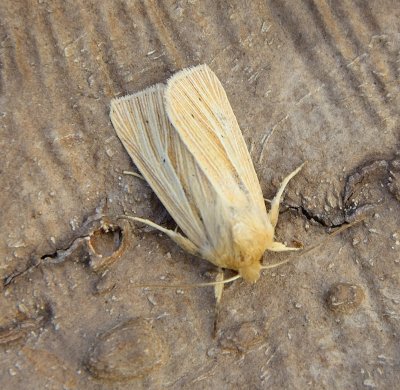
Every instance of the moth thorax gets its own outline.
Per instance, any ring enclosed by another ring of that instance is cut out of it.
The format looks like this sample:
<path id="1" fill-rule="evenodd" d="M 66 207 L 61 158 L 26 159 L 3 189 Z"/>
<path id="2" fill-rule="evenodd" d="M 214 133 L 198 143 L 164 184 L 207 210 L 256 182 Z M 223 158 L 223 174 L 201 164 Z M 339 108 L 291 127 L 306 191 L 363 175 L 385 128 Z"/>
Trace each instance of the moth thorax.
<path id="1" fill-rule="evenodd" d="M 265 251 L 268 244 L 268 238 L 269 236 L 266 227 L 262 224 L 251 221 L 251 224 L 242 222 L 237 222 L 233 228 L 233 239 L 235 246 L 235 250 L 237 257 L 237 269 L 240 274 L 246 281 L 251 282 L 257 281 L 260 275 L 261 266 L 260 261 L 262 256 Z"/>

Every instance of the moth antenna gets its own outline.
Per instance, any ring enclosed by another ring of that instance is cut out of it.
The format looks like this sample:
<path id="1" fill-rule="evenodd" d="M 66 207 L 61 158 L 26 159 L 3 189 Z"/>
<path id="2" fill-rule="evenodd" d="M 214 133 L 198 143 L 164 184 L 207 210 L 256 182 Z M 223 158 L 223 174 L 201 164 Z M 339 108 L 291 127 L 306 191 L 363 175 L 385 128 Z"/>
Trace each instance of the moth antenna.
<path id="1" fill-rule="evenodd" d="M 320 242 L 313 246 L 304 250 L 305 251 L 301 252 L 302 255 L 308 253 L 317 248 L 323 244 L 327 243 L 330 240 L 344 231 L 364 221 L 367 217 L 365 217 L 361 219 L 360 220 L 349 223 L 338 228 L 334 231 L 330 233 L 327 237 L 321 240 Z"/>
<path id="2" fill-rule="evenodd" d="M 301 252 L 301 256 L 312 251 L 341 233 L 346 230 L 362 222 L 366 219 L 366 217 L 359 220 L 342 226 L 331 233 L 325 238 L 320 241 L 320 242 L 313 246 L 308 248 Z M 283 261 L 269 265 L 261 266 L 261 269 L 271 269 L 287 263 L 291 261 L 293 259 L 288 259 Z"/>
<path id="3" fill-rule="evenodd" d="M 329 237 L 333 237 L 350 228 L 366 220 L 367 218 L 367 216 L 356 221 L 343 225 L 335 230 L 333 233 L 331 233 Z"/>
<path id="4" fill-rule="evenodd" d="M 182 288 L 187 289 L 191 288 L 206 287 L 213 286 L 230 283 L 242 277 L 238 274 L 234 276 L 226 279 L 210 282 L 197 283 L 191 284 L 178 284 L 174 285 L 156 284 L 139 284 L 131 286 L 131 287 L 140 288 Z"/>
<path id="5" fill-rule="evenodd" d="M 288 263 L 291 260 L 289 259 L 276 263 L 268 265 L 264 265 L 262 266 L 261 267 L 262 270 L 266 269 L 270 269 L 275 268 L 281 265 Z"/>

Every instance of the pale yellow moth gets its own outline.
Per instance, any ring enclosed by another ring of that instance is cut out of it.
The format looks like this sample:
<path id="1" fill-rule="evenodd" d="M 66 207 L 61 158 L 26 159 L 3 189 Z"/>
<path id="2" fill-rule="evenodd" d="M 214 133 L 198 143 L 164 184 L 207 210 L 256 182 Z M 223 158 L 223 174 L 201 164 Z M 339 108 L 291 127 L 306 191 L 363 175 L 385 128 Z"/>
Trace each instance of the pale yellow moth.
<path id="1" fill-rule="evenodd" d="M 267 250 L 278 252 L 299 249 L 287 247 L 282 243 L 274 241 L 274 231 L 278 220 L 280 199 L 289 180 L 300 171 L 301 166 L 284 179 L 267 212 L 259 182 L 242 134 L 223 87 L 216 76 L 206 64 L 179 71 L 165 84 L 157 84 L 140 92 L 112 100 L 110 117 L 117 134 L 137 167 L 184 234 L 164 228 L 148 220 L 135 217 L 130 218 L 154 227 L 166 234 L 188 253 L 205 259 L 219 267 L 234 270 L 247 281 L 254 282 L 259 279 L 263 253 Z"/>

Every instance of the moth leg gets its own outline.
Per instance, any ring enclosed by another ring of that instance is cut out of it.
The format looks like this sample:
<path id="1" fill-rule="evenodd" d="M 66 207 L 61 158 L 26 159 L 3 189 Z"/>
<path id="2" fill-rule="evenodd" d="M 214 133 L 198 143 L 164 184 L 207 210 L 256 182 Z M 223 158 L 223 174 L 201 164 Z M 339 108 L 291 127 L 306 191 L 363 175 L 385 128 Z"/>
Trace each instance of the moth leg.
<path id="1" fill-rule="evenodd" d="M 276 252 L 293 251 L 299 250 L 303 248 L 289 247 L 287 247 L 287 246 L 280 242 L 273 242 L 272 245 L 267 248 L 268 250 Z"/>
<path id="2" fill-rule="evenodd" d="M 162 232 L 172 239 L 178 245 L 187 252 L 192 255 L 199 256 L 199 251 L 198 247 L 194 244 L 187 238 L 183 236 L 175 231 L 165 228 L 149 220 L 131 216 L 124 215 L 120 218 L 125 218 L 131 220 L 143 223 L 149 226 L 153 227 Z"/>
<path id="3" fill-rule="evenodd" d="M 123 171 L 123 174 L 130 175 L 138 178 L 144 181 L 146 181 L 144 177 L 138 173 L 130 171 Z"/>
<path id="4" fill-rule="evenodd" d="M 217 308 L 221 302 L 224 285 L 223 283 L 216 283 L 214 287 L 214 292 Z M 220 268 L 218 268 L 218 272 L 215 279 L 216 282 L 222 282 L 224 279 L 224 273 L 222 269 Z"/>
<path id="5" fill-rule="evenodd" d="M 218 283 L 214 285 L 214 294 L 216 301 L 214 317 L 214 329 L 213 327 L 214 337 L 215 337 L 217 333 L 217 328 L 219 316 L 220 309 L 220 305 L 222 297 L 223 292 L 224 284 L 220 283 Z M 222 269 L 218 267 L 218 272 L 215 279 L 215 282 L 220 282 L 224 280 L 224 273 Z"/>
<path id="6" fill-rule="evenodd" d="M 268 216 L 271 223 L 273 227 L 275 227 L 278 221 L 279 211 L 279 207 L 282 195 L 288 183 L 302 168 L 304 164 L 304 163 L 301 165 L 284 179 L 278 191 L 275 196 L 271 202 L 271 207 L 269 213 L 268 211 Z"/>

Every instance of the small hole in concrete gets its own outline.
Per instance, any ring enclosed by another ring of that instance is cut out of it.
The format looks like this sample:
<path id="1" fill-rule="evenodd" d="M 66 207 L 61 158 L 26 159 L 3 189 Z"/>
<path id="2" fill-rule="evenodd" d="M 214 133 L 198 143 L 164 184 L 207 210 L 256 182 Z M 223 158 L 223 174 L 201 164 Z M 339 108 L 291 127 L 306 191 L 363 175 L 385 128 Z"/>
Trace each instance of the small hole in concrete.
<path id="1" fill-rule="evenodd" d="M 93 232 L 90 238 L 90 244 L 94 252 L 97 256 L 104 257 L 109 257 L 113 255 L 120 247 L 122 242 L 123 234 L 122 229 L 118 226 L 109 226 L 107 230 L 103 227 Z"/>

